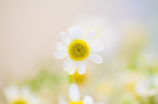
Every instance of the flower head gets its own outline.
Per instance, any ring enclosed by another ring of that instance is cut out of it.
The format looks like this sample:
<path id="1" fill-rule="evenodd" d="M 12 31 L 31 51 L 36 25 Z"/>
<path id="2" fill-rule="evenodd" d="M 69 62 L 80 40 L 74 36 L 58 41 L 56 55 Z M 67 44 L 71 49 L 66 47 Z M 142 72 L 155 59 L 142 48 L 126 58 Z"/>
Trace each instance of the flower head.
<path id="1" fill-rule="evenodd" d="M 84 74 L 85 72 L 85 66 L 84 61 L 87 57 L 88 58 L 92 61 L 96 63 L 101 64 L 103 60 L 102 57 L 92 52 L 95 52 L 103 50 L 103 44 L 100 43 L 100 39 L 98 38 L 92 40 L 95 35 L 95 31 L 94 30 L 90 30 L 87 34 L 84 39 L 81 38 L 82 34 L 81 27 L 77 25 L 74 27 L 72 27 L 68 29 L 68 34 L 69 32 L 70 37 L 64 32 L 63 31 L 60 35 L 61 39 L 63 42 L 57 42 L 55 46 L 58 51 L 54 53 L 55 58 L 60 59 L 64 58 L 68 56 L 68 57 L 64 63 L 63 69 L 69 74 L 71 75 L 75 72 L 76 68 L 78 69 L 78 73 L 80 74 Z"/>
<path id="2" fill-rule="evenodd" d="M 40 104 L 39 101 L 39 100 L 36 96 L 32 94 L 28 87 L 23 87 L 20 89 L 19 90 L 18 86 L 14 85 L 9 87 L 4 89 L 4 93 L 6 100 L 8 104 Z"/>

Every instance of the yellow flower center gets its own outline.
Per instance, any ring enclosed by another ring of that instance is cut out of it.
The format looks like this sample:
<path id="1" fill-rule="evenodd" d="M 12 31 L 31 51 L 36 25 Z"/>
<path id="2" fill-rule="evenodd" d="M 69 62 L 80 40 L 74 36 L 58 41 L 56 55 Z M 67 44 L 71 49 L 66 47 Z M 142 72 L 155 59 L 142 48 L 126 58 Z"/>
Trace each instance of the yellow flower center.
<path id="1" fill-rule="evenodd" d="M 71 102 L 68 104 L 83 104 L 83 102 L 81 101 L 77 101 L 79 102 Z"/>
<path id="2" fill-rule="evenodd" d="M 75 39 L 77 40 L 72 41 L 68 47 L 68 53 L 70 56 L 70 58 L 76 61 L 81 61 L 88 57 L 89 53 L 89 48 L 88 44 L 84 41 L 80 39 Z"/>
<path id="3" fill-rule="evenodd" d="M 27 104 L 27 102 L 26 101 L 22 99 L 17 99 L 19 100 L 16 100 L 10 103 L 11 104 Z"/>

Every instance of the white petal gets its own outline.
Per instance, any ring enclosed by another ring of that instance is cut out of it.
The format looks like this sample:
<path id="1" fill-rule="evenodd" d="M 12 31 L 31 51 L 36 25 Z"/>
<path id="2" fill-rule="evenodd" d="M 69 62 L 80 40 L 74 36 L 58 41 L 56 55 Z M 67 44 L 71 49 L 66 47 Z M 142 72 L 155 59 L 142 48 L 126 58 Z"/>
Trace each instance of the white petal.
<path id="1" fill-rule="evenodd" d="M 76 69 L 77 63 L 75 61 L 71 60 L 71 66 L 68 68 L 67 73 L 71 75 L 74 74 L 74 73 Z"/>
<path id="2" fill-rule="evenodd" d="M 60 35 L 62 41 L 68 45 L 69 45 L 71 41 L 68 35 L 64 32 L 63 31 Z"/>
<path id="3" fill-rule="evenodd" d="M 69 87 L 69 91 L 68 92 L 70 100 L 75 102 L 80 100 L 80 96 L 79 87 L 75 84 L 71 84 Z"/>
<path id="4" fill-rule="evenodd" d="M 84 61 L 79 61 L 78 64 L 78 72 L 80 75 L 85 73 L 85 66 Z"/>
<path id="5" fill-rule="evenodd" d="M 86 104 L 93 104 L 93 98 L 89 96 L 85 96 L 83 100 L 83 103 Z"/>
<path id="6" fill-rule="evenodd" d="M 75 28 L 74 27 L 70 27 L 68 30 L 68 32 L 72 40 L 76 39 L 75 30 Z"/>
<path id="7" fill-rule="evenodd" d="M 99 44 L 98 46 L 90 48 L 90 50 L 95 52 L 100 51 L 104 49 L 104 45 L 103 44 Z"/>
<path id="8" fill-rule="evenodd" d="M 70 66 L 71 67 L 72 62 L 70 58 L 68 57 L 65 61 L 63 67 L 63 68 L 66 72 Z"/>
<path id="9" fill-rule="evenodd" d="M 94 47 L 99 45 L 100 43 L 100 39 L 98 38 L 95 39 L 89 42 L 88 43 L 90 47 Z"/>
<path id="10" fill-rule="evenodd" d="M 55 48 L 58 50 L 66 50 L 67 49 L 67 45 L 66 44 L 61 42 L 57 42 L 55 45 Z"/>
<path id="11" fill-rule="evenodd" d="M 78 25 L 76 25 L 75 28 L 75 34 L 77 39 L 80 39 L 81 38 L 82 30 L 80 26 Z"/>
<path id="12" fill-rule="evenodd" d="M 86 35 L 84 40 L 87 42 L 89 42 L 95 35 L 96 34 L 94 30 L 90 30 Z"/>
<path id="13" fill-rule="evenodd" d="M 7 101 L 11 101 L 18 98 L 20 95 L 18 86 L 14 85 L 13 85 L 9 87 L 4 89 L 4 93 L 5 97 L 7 100 Z"/>
<path id="14" fill-rule="evenodd" d="M 92 61 L 96 63 L 101 64 L 103 60 L 104 59 L 100 56 L 96 54 L 91 52 L 88 58 Z"/>
<path id="15" fill-rule="evenodd" d="M 61 59 L 67 57 L 68 55 L 67 51 L 58 51 L 54 53 L 54 57 L 57 59 Z"/>

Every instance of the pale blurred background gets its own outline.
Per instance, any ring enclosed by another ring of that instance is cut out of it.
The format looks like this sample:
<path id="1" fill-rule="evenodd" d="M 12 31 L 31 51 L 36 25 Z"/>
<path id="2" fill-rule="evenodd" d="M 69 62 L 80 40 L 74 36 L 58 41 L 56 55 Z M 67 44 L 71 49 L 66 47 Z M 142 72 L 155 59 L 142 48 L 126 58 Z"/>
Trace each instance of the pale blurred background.
<path id="1" fill-rule="evenodd" d="M 158 76 L 158 7 L 158 0 L 55 0 L 0 0 L 0 103 L 6 103 L 3 93 L 3 88 L 12 84 L 16 84 L 21 85 L 26 84 L 36 89 L 39 88 L 37 91 L 40 96 L 49 104 L 55 104 L 53 101 L 57 103 L 58 95 L 67 93 L 68 92 L 64 89 L 68 87 L 67 79 L 67 73 L 63 71 L 62 66 L 65 59 L 61 60 L 54 59 L 55 43 L 61 40 L 59 34 L 64 31 L 67 32 L 67 28 L 77 25 L 81 25 L 84 36 L 89 30 L 94 29 L 96 32 L 96 37 L 100 38 L 105 47 L 103 51 L 98 53 L 105 59 L 101 65 L 94 64 L 87 59 L 86 66 L 87 70 L 86 71 L 84 84 L 79 85 L 83 93 L 91 94 L 96 101 L 101 101 L 107 104 L 158 104 L 158 96 L 156 95 L 154 102 L 149 102 L 141 101 L 141 103 L 135 99 L 135 94 L 126 92 L 126 88 L 132 92 L 132 87 L 138 79 L 148 79 L 148 76 Z M 48 89 L 52 84 L 52 89 L 58 89 L 51 92 L 55 94 L 50 94 Z M 158 91 L 158 86 L 155 87 Z M 158 83 L 157 79 L 155 83 Z M 42 86 L 45 87 L 38 88 Z M 131 103 L 136 102 L 138 103 Z"/>

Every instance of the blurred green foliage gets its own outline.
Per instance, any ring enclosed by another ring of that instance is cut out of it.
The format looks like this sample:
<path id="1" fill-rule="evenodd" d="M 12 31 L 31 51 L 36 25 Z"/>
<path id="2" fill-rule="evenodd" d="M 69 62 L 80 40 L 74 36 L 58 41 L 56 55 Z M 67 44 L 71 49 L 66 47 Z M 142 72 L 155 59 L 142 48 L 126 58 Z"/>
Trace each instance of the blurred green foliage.
<path id="1" fill-rule="evenodd" d="M 42 69 L 36 74 L 38 75 L 36 75 L 32 78 L 24 82 L 23 84 L 28 84 L 31 88 L 33 91 L 37 91 L 41 89 L 43 87 L 45 87 L 49 89 L 55 90 L 59 84 L 60 84 L 62 80 L 62 76 L 61 76 L 57 73 L 56 72 L 52 72 Z"/>

